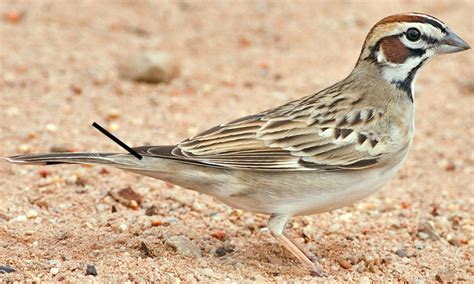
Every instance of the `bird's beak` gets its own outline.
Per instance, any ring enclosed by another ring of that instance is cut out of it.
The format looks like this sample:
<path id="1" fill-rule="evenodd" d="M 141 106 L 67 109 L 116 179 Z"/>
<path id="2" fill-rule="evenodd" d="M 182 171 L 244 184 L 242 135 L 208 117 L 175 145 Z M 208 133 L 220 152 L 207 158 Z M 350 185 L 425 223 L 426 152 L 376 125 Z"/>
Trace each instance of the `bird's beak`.
<path id="1" fill-rule="evenodd" d="M 440 41 L 440 45 L 438 49 L 438 53 L 443 54 L 453 53 L 463 51 L 471 48 L 470 47 L 470 46 L 460 37 L 453 32 L 452 31 L 448 31 L 448 33 L 443 40 Z"/>

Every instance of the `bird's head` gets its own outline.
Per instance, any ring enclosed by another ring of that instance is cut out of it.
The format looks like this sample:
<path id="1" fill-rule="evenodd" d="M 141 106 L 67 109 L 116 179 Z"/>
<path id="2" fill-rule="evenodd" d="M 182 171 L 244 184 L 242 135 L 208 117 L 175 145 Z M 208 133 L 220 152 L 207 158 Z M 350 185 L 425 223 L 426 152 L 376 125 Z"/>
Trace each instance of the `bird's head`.
<path id="1" fill-rule="evenodd" d="M 370 31 L 367 36 L 358 61 L 358 67 L 363 62 L 374 64 L 378 67 L 383 78 L 398 88 L 407 92 L 411 95 L 414 78 L 418 69 L 431 57 L 436 54 L 441 54 L 452 53 L 461 51 L 471 48 L 466 42 L 453 32 L 441 21 L 429 15 L 418 13 L 409 13 L 389 16 L 379 21 Z"/>

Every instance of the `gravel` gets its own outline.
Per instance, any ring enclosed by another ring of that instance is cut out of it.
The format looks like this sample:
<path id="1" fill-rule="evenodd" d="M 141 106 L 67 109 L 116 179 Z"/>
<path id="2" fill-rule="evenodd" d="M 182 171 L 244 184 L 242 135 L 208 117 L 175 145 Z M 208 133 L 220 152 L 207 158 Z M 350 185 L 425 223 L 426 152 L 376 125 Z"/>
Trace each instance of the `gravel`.
<path id="1" fill-rule="evenodd" d="M 388 14 L 415 10 L 429 13 L 444 21 L 471 45 L 474 41 L 471 20 L 473 1 L 383 1 L 333 2 L 329 5 L 315 1 L 234 1 L 231 10 L 225 1 L 130 1 L 125 5 L 119 1 L 10 1 L 0 9 L 0 16 L 9 11 L 21 11 L 16 22 L 0 17 L 0 66 L 0 157 L 24 153 L 71 151 L 124 152 L 90 126 L 93 120 L 100 123 L 129 145 L 171 145 L 208 128 L 250 114 L 259 112 L 318 91 L 345 77 L 354 65 L 365 36 L 375 22 Z M 20 167 L 0 161 L 0 264 L 14 268 L 17 272 L 0 274 L 0 282 L 13 283 L 90 282 L 92 276 L 85 276 L 86 263 L 94 264 L 99 274 L 92 279 L 100 283 L 253 282 L 314 282 L 301 265 L 272 238 L 265 228 L 268 217 L 230 208 L 214 198 L 146 177 L 105 166 L 60 165 L 39 167 Z M 474 219 L 472 137 L 474 94 L 471 89 L 474 60 L 471 51 L 436 58 L 419 72 L 416 88 L 416 132 L 410 153 L 400 171 L 381 191 L 353 205 L 321 214 L 294 217 L 285 232 L 302 242 L 321 259 L 320 265 L 329 277 L 320 281 L 365 283 L 412 282 L 421 279 L 428 283 L 441 279 L 473 283 L 472 255 Z M 169 53 L 182 72 L 166 83 L 150 84 L 120 77 L 116 64 L 127 58 L 124 54 L 139 55 L 148 51 Z M 129 187 L 143 197 L 141 205 L 129 206 L 115 200 L 106 193 Z M 174 236 L 186 236 L 196 256 L 183 256 L 165 242 Z M 139 248 L 142 240 L 155 257 L 146 257 Z M 229 246 L 236 249 L 218 258 L 215 252 Z M 353 268 L 344 269 L 338 261 L 340 257 L 350 262 Z M 216 230 L 225 231 L 222 241 L 211 235 Z M 402 245 L 408 257 L 400 257 L 394 253 Z M 147 216 L 146 209 L 156 205 L 152 216 Z M 56 276 L 49 272 L 52 267 L 59 269 Z M 48 260 L 60 260 L 60 264 L 50 265 Z M 27 214 L 31 208 L 39 215 Z"/>
<path id="2" fill-rule="evenodd" d="M 190 239 L 184 236 L 172 236 L 174 237 L 167 238 L 165 242 L 166 244 L 174 249 L 182 256 L 190 256 L 195 258 L 199 258 L 202 257 L 201 249 L 194 244 Z"/>

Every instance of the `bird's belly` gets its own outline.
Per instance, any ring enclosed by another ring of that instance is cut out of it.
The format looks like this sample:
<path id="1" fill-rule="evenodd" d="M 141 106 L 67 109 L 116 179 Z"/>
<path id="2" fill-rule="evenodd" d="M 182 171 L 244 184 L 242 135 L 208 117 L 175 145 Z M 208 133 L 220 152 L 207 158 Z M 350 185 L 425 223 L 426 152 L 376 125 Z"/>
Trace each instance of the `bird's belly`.
<path id="1" fill-rule="evenodd" d="M 281 173 L 279 177 L 271 178 L 265 177 L 256 182 L 252 183 L 255 188 L 247 193 L 228 196 L 218 196 L 219 199 L 231 206 L 258 213 L 269 214 L 277 213 L 293 215 L 306 215 L 325 212 L 352 204 L 376 192 L 390 180 L 396 173 L 399 169 L 402 163 L 401 162 L 390 167 L 386 167 L 368 170 L 321 173 L 300 173 L 297 175 L 290 173 Z M 282 175 L 288 175 L 288 177 L 280 176 Z"/>

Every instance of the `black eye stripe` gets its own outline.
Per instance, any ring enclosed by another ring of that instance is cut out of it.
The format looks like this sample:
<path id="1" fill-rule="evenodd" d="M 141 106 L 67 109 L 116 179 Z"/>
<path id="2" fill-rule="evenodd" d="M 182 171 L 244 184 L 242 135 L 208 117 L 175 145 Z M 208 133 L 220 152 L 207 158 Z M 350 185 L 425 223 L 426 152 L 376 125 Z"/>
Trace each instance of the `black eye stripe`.
<path id="1" fill-rule="evenodd" d="M 426 50 L 424 49 L 413 49 L 409 48 L 410 54 L 409 58 L 410 57 L 422 57 L 426 52 Z"/>
<path id="2" fill-rule="evenodd" d="M 432 37 L 422 34 L 421 37 L 421 39 L 425 42 L 429 44 L 434 44 L 438 42 L 438 40 Z M 399 34 L 399 37 L 403 37 L 405 34 L 406 33 L 403 33 Z"/>
<path id="3" fill-rule="evenodd" d="M 421 39 L 427 43 L 432 44 L 437 43 L 438 41 L 438 40 L 432 37 L 422 34 L 421 37 Z"/>

